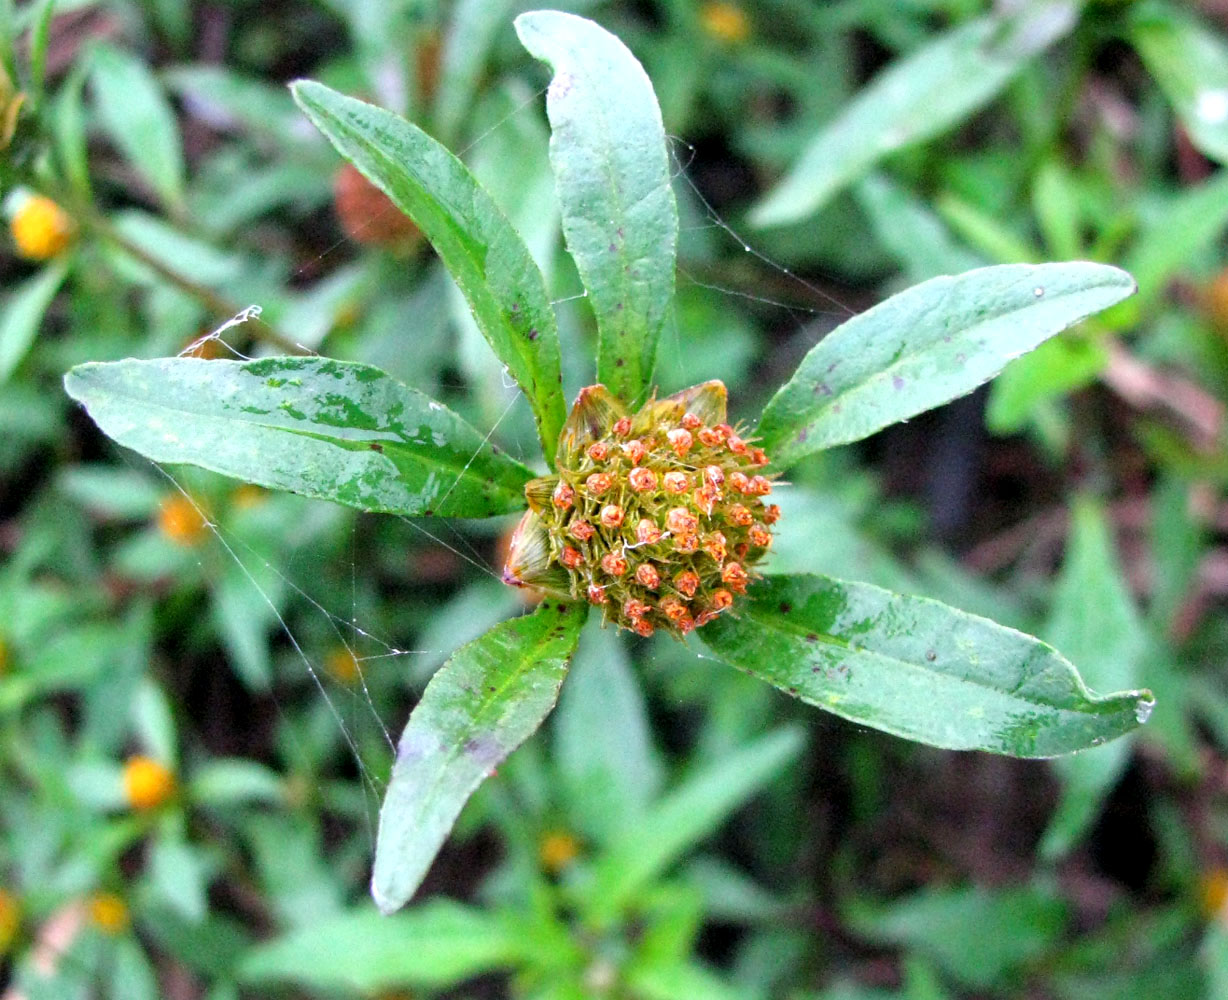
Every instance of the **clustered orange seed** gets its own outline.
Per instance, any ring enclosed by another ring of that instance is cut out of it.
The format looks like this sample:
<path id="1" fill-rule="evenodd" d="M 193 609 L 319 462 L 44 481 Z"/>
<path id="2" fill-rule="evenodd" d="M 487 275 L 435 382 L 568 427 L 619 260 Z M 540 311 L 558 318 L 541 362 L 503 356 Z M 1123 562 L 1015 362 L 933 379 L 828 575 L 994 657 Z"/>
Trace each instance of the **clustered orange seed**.
<path id="1" fill-rule="evenodd" d="M 601 385 L 582 389 L 560 438 L 557 474 L 533 480 L 525 487 L 529 508 L 513 538 L 504 574 L 505 582 L 599 605 L 606 621 L 648 637 L 660 628 L 680 638 L 728 609 L 755 577 L 754 567 L 769 550 L 780 509 L 763 501 L 772 491 L 767 455 L 726 423 L 726 393 L 723 384 L 711 381 L 646 405 L 633 415 Z"/>

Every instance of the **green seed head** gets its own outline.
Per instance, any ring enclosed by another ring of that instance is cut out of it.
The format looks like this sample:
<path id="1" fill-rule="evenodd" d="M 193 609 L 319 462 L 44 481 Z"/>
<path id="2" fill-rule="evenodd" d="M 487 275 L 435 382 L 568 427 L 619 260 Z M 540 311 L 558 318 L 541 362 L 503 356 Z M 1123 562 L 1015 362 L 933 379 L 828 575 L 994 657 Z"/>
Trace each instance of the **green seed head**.
<path id="1" fill-rule="evenodd" d="M 779 509 L 763 500 L 772 491 L 764 452 L 743 439 L 726 421 L 726 389 L 718 380 L 648 403 L 632 415 L 601 384 L 582 389 L 560 436 L 557 475 L 539 478 L 525 485 L 529 509 L 514 532 L 503 580 L 601 606 L 604 619 L 648 637 L 658 628 L 680 637 L 724 612 L 755 576 L 754 567 L 769 549 Z"/>

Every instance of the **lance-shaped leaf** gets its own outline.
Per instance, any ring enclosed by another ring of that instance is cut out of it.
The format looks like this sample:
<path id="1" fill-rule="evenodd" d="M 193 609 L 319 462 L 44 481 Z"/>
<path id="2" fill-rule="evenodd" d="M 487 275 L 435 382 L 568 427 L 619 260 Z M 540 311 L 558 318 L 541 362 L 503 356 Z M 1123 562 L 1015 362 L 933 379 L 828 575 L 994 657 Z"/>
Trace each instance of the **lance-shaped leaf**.
<path id="1" fill-rule="evenodd" d="M 267 487 L 333 501 L 368 511 L 415 515 L 483 517 L 524 508 L 523 487 L 533 474 L 500 452 L 452 411 L 373 367 L 318 357 L 277 357 L 246 362 L 178 358 L 83 364 L 64 377 L 67 392 L 84 405 L 101 429 L 118 442 L 158 462 L 192 464 Z"/>
<path id="2" fill-rule="evenodd" d="M 371 890 L 376 903 L 386 914 L 402 906 L 414 893 L 468 798 L 492 770 L 536 730 L 555 703 L 587 611 L 587 605 L 546 601 L 532 614 L 503 623 L 460 649 L 432 678 L 400 739 L 392 776 L 381 811 Z"/>
<path id="3" fill-rule="evenodd" d="M 678 220 L 660 111 L 650 81 L 638 61 L 617 38 L 587 19 L 555 11 L 535 11 L 520 15 L 514 23 L 522 43 L 531 54 L 549 64 L 555 73 L 547 94 L 547 111 L 552 130 L 550 157 L 556 180 L 567 246 L 574 258 L 596 316 L 599 337 L 598 379 L 629 404 L 641 395 L 651 376 L 658 342 L 674 292 Z"/>
<path id="4" fill-rule="evenodd" d="M 968 393 L 998 373 L 1006 364 L 1072 324 L 1129 296 L 1136 288 L 1130 275 L 1115 268 L 1086 261 L 1036 265 L 1002 265 L 972 270 L 958 276 L 935 278 L 903 291 L 839 326 L 808 353 L 793 376 L 766 406 L 757 432 L 776 465 L 784 468 L 816 450 L 851 442 Z"/>
<path id="5" fill-rule="evenodd" d="M 1153 704 L 1149 691 L 1131 691 L 1097 697 L 1086 688 L 1073 666 L 1051 647 L 1033 637 L 925 598 L 900 595 L 869 584 L 844 582 L 815 574 L 768 577 L 753 589 L 747 601 L 702 629 L 704 640 L 721 659 L 805 701 L 850 720 L 923 743 L 950 749 L 977 749 L 1023 757 L 1048 757 L 1094 746 L 1124 734 L 1144 722 Z"/>
<path id="6" fill-rule="evenodd" d="M 398 986 L 443 987 L 517 963 L 523 952 L 523 937 L 500 916 L 439 898 L 393 917 L 382 916 L 369 907 L 310 921 L 280 937 L 251 949 L 245 956 L 238 970 L 240 979 L 249 983 L 296 983 L 308 988 L 371 994 Z"/>
<path id="7" fill-rule="evenodd" d="M 813 214 L 845 185 L 865 174 L 880 158 L 943 132 L 989 102 L 1032 57 L 1075 23 L 1077 6 L 1067 0 L 1048 0 L 1028 5 L 1016 18 L 979 18 L 938 37 L 888 67 L 867 86 L 810 143 L 793 169 L 754 209 L 750 218 L 756 226 L 781 225 Z"/>
<path id="8" fill-rule="evenodd" d="M 1228 163 L 1228 48 L 1221 32 L 1216 32 L 1184 11 L 1181 5 L 1159 4 L 1140 4 L 1133 9 L 1130 21 L 1130 37 L 1147 67 L 1173 105 L 1192 143 L 1207 156 L 1221 163 Z"/>
<path id="9" fill-rule="evenodd" d="M 297 81 L 291 89 L 300 107 L 336 148 L 413 220 L 436 250 L 467 301 L 479 329 L 525 393 L 532 406 L 544 452 L 551 463 L 565 413 L 556 322 L 541 272 L 510 222 L 461 161 L 415 125 L 390 112 L 343 95 L 313 81 Z"/>

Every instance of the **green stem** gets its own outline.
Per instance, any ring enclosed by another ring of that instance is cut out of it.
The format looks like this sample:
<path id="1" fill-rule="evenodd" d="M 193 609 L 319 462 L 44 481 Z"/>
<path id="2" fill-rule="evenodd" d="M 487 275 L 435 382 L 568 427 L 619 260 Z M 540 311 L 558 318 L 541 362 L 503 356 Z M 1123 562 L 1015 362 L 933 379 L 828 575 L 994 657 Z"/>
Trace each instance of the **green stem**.
<path id="1" fill-rule="evenodd" d="M 63 204 L 78 223 L 96 236 L 113 244 L 167 281 L 199 301 L 211 312 L 223 320 L 237 316 L 242 310 L 238 305 L 213 290 L 190 279 L 172 269 L 132 241 L 112 225 L 110 221 L 91 207 L 79 203 L 74 199 L 51 195 Z M 263 320 L 253 317 L 244 326 L 257 338 L 291 355 L 300 355 L 312 353 Z"/>

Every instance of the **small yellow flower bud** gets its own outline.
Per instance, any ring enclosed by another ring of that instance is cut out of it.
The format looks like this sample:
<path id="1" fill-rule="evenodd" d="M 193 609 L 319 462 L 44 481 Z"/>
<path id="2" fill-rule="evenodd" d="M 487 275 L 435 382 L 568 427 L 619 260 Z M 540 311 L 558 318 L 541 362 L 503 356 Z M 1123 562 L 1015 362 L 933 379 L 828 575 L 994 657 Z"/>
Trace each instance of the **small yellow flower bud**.
<path id="1" fill-rule="evenodd" d="M 542 866 L 549 873 L 557 875 L 571 864 L 580 855 L 580 845 L 576 837 L 565 831 L 550 831 L 543 836 L 539 844 L 539 859 Z"/>
<path id="2" fill-rule="evenodd" d="M 732 44 L 744 42 L 750 35 L 750 25 L 747 16 L 739 6 L 726 0 L 711 0 L 703 5 L 700 15 L 701 23 L 705 31 L 713 38 L 723 43 Z"/>
<path id="3" fill-rule="evenodd" d="M 94 894 L 88 901 L 88 911 L 91 921 L 107 934 L 117 935 L 127 930 L 130 923 L 130 916 L 128 908 L 123 899 L 115 893 L 103 891 Z"/>
<path id="4" fill-rule="evenodd" d="M 12 217 L 10 228 L 16 249 L 22 256 L 32 260 L 47 260 L 60 254 L 69 246 L 75 232 L 75 224 L 57 203 L 42 195 L 33 195 L 23 200 Z"/>
<path id="5" fill-rule="evenodd" d="M 21 922 L 21 905 L 16 896 L 10 891 L 6 889 L 0 889 L 0 956 L 6 955 L 10 950 L 16 938 Z"/>
<path id="6" fill-rule="evenodd" d="M 355 683 L 361 676 L 361 670 L 358 660 L 353 651 L 343 646 L 339 646 L 330 650 L 324 658 L 323 665 L 327 674 L 342 684 L 350 685 Z"/>
<path id="7" fill-rule="evenodd" d="M 123 770 L 123 784 L 127 801 L 132 808 L 139 811 L 146 811 L 154 809 L 166 803 L 176 792 L 176 782 L 174 774 L 162 763 L 146 756 L 132 756 L 125 762 Z"/>

